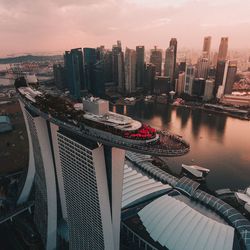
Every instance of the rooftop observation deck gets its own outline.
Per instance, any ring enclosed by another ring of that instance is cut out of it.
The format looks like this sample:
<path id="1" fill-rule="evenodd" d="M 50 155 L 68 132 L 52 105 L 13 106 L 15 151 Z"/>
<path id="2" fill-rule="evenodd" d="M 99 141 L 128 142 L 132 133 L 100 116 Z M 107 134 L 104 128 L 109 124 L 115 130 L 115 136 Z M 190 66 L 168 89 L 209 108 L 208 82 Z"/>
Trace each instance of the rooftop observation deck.
<path id="1" fill-rule="evenodd" d="M 40 116 L 49 121 L 79 136 L 110 146 L 132 151 L 134 152 L 159 156 L 180 156 L 186 154 L 189 150 L 189 144 L 180 137 L 165 131 L 157 131 L 149 126 L 136 121 L 131 118 L 117 114 L 117 118 L 116 122 L 111 122 L 116 119 L 116 114 L 111 112 L 101 117 L 97 117 L 82 110 L 76 110 L 70 100 L 60 97 L 51 95 L 34 90 L 28 87 L 17 88 L 20 100 L 25 104 L 25 106 L 35 114 Z M 126 121 L 128 124 L 116 124 L 118 120 Z"/>

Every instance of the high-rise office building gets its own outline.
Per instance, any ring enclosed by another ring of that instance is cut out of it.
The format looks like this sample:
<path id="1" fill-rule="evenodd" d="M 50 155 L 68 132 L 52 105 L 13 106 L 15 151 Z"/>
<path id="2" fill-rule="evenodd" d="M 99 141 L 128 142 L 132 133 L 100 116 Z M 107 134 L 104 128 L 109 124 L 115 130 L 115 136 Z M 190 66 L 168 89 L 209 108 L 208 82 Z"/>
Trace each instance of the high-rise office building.
<path id="1" fill-rule="evenodd" d="M 95 48 L 83 48 L 84 64 L 84 71 L 85 81 L 88 91 L 91 91 L 93 88 L 94 81 L 93 78 L 93 72 L 94 66 L 97 62 L 97 53 Z"/>
<path id="2" fill-rule="evenodd" d="M 202 57 L 198 59 L 197 66 L 197 78 L 202 78 L 206 79 L 208 75 L 209 65 L 209 59 L 205 57 Z"/>
<path id="3" fill-rule="evenodd" d="M 56 85 L 58 89 L 64 89 L 66 86 L 66 76 L 64 67 L 60 64 L 54 64 L 53 67 L 53 72 L 55 85 Z"/>
<path id="4" fill-rule="evenodd" d="M 125 89 L 126 93 L 130 93 L 135 92 L 136 86 L 136 51 L 128 48 L 126 48 L 125 55 Z"/>
<path id="5" fill-rule="evenodd" d="M 214 97 L 213 92 L 215 85 L 215 81 L 213 79 L 209 79 L 207 80 L 206 80 L 205 84 L 205 88 L 204 92 L 203 101 L 208 101 L 212 99 Z"/>
<path id="6" fill-rule="evenodd" d="M 214 52 L 211 56 L 212 59 L 211 64 L 214 66 L 216 66 L 218 61 L 218 52 Z"/>
<path id="7" fill-rule="evenodd" d="M 226 61 L 218 61 L 217 64 L 216 71 L 215 80 L 215 84 L 217 87 L 217 89 L 219 85 L 222 85 L 224 73 Z"/>
<path id="8" fill-rule="evenodd" d="M 144 46 L 136 46 L 136 87 L 142 88 L 143 86 L 144 88 L 144 78 L 145 58 L 145 50 Z"/>
<path id="9" fill-rule="evenodd" d="M 175 92 L 179 95 L 183 93 L 184 92 L 185 82 L 185 72 L 180 72 L 178 78 L 178 80 L 176 82 L 176 87 Z"/>
<path id="10" fill-rule="evenodd" d="M 172 89 L 172 82 L 171 82 L 169 77 L 163 76 L 156 76 L 154 79 L 154 93 L 159 95 L 160 94 L 168 94 Z"/>
<path id="11" fill-rule="evenodd" d="M 112 48 L 113 58 L 112 64 L 113 68 L 113 81 L 117 87 L 118 87 L 119 91 L 124 92 L 125 88 L 125 82 L 124 63 L 124 55 L 122 51 L 121 42 L 117 40 L 117 44 L 112 46 L 114 47 Z"/>
<path id="12" fill-rule="evenodd" d="M 219 48 L 218 57 L 218 61 L 221 61 L 226 60 L 227 56 L 228 48 L 228 37 L 222 37 L 221 40 Z"/>
<path id="13" fill-rule="evenodd" d="M 192 87 L 195 76 L 195 67 L 192 65 L 187 65 L 185 73 L 185 78 L 184 93 L 191 95 L 192 95 Z"/>
<path id="14" fill-rule="evenodd" d="M 175 62 L 175 50 L 174 46 L 169 46 L 171 47 L 167 48 L 165 58 L 165 68 L 164 66 L 165 70 L 164 70 L 165 72 L 165 76 L 170 78 L 171 82 L 173 82 L 174 78 Z"/>
<path id="15" fill-rule="evenodd" d="M 181 61 L 178 66 L 178 71 L 179 73 L 187 71 L 186 70 L 186 61 Z"/>
<path id="16" fill-rule="evenodd" d="M 84 80 L 83 56 L 82 49 L 80 48 L 75 48 L 77 49 L 73 49 L 70 51 L 66 51 L 64 55 L 64 67 L 65 65 L 67 84 L 65 85 L 69 88 L 70 93 L 74 98 L 79 99 L 81 96 L 81 90 L 85 90 L 86 86 Z"/>
<path id="17" fill-rule="evenodd" d="M 125 89 L 125 77 L 124 60 L 124 53 L 122 52 L 118 54 L 118 88 L 120 92 L 124 93 Z"/>
<path id="18" fill-rule="evenodd" d="M 34 90 L 26 85 L 22 81 L 16 80 L 15 84 L 18 94 L 28 133 L 30 156 L 28 172 L 25 184 L 18 201 L 19 205 L 26 202 L 33 187 L 35 191 L 34 220 L 46 250 L 61 249 L 60 241 L 68 242 L 68 249 L 75 250 L 115 250 L 119 249 L 121 211 L 122 199 L 123 171 L 125 155 L 125 150 L 134 151 L 144 154 L 150 154 L 158 156 L 182 155 L 188 152 L 189 145 L 176 137 L 166 135 L 161 142 L 154 129 L 147 130 L 147 140 L 145 140 L 145 133 L 138 134 L 141 129 L 145 130 L 143 124 L 129 117 L 109 112 L 109 102 L 97 98 L 83 99 L 84 110 L 76 111 L 72 102 L 63 98 Z M 161 144 L 170 141 L 169 146 Z M 129 200 L 131 196 L 127 194 L 125 199 Z"/>
<path id="19" fill-rule="evenodd" d="M 95 96 L 99 97 L 103 97 L 105 94 L 105 85 L 104 68 L 104 62 L 105 61 L 101 60 L 99 61 L 93 65 L 93 69 L 91 73 L 93 75 L 91 78 L 92 81 L 91 86 L 90 92 Z"/>
<path id="20" fill-rule="evenodd" d="M 169 45 L 169 47 L 173 46 L 174 48 L 174 73 L 173 84 L 174 82 L 176 77 L 178 77 L 176 70 L 177 53 L 177 39 L 175 38 L 171 38 Z"/>
<path id="21" fill-rule="evenodd" d="M 232 94 L 233 89 L 233 85 L 236 79 L 234 78 L 236 78 L 237 68 L 237 61 L 231 61 L 230 59 L 227 71 L 227 73 L 225 85 L 224 94 Z"/>
<path id="22" fill-rule="evenodd" d="M 216 97 L 220 99 L 223 95 L 232 93 L 233 85 L 235 81 L 235 77 L 237 72 L 237 63 L 236 61 L 232 61 L 226 60 L 228 61 L 225 61 L 223 74 L 222 83 L 219 85 L 217 85 L 217 89 L 216 88 L 217 94 L 216 92 Z M 217 82 L 215 83 L 217 84 Z"/>
<path id="23" fill-rule="evenodd" d="M 202 97 L 204 95 L 205 87 L 206 80 L 203 78 L 195 78 L 192 85 L 192 94 L 193 96 Z"/>
<path id="24" fill-rule="evenodd" d="M 214 66 L 210 66 L 208 72 L 208 78 L 211 79 L 215 79 L 216 73 L 216 67 Z"/>
<path id="25" fill-rule="evenodd" d="M 207 36 L 205 38 L 204 36 L 203 48 L 202 50 L 204 57 L 205 55 L 208 59 L 210 57 L 211 41 L 212 37 L 211 36 Z"/>
<path id="26" fill-rule="evenodd" d="M 145 78 L 145 84 L 144 89 L 146 93 L 152 94 L 154 89 L 154 81 L 156 74 L 156 66 L 153 64 L 146 64 L 145 73 L 144 80 Z"/>
<path id="27" fill-rule="evenodd" d="M 157 48 L 155 45 L 154 49 L 151 50 L 150 59 L 150 63 L 154 64 L 156 69 L 156 76 L 161 76 L 162 68 L 162 50 L 158 49 Z"/>
<path id="28" fill-rule="evenodd" d="M 101 60 L 105 59 L 104 58 L 105 53 L 106 53 L 105 47 L 106 46 L 102 45 L 96 48 L 96 56 L 98 61 Z"/>
<path id="29" fill-rule="evenodd" d="M 104 77 L 105 83 L 111 83 L 113 80 L 113 55 L 112 51 L 106 51 L 104 54 L 103 61 L 104 59 Z"/>

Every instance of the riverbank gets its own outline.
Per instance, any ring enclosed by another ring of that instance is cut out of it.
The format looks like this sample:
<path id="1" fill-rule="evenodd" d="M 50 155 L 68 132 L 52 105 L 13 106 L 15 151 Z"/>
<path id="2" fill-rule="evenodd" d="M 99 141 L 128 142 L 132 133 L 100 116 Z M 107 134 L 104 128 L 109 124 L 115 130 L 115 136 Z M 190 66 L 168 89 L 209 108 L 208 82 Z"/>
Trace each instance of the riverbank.
<path id="1" fill-rule="evenodd" d="M 211 107 L 211 108 L 205 106 L 206 104 L 197 105 L 187 104 L 183 104 L 175 105 L 171 104 L 172 106 L 177 107 L 184 107 L 192 109 L 199 109 L 209 113 L 222 114 L 226 115 L 230 117 L 239 119 L 243 120 L 250 121 L 250 112 L 247 113 L 249 114 L 237 114 L 231 113 L 228 111 L 222 109 L 225 106 L 221 105 L 217 105 L 221 107 L 221 109 L 222 110 L 217 110 Z M 237 109 L 237 110 L 242 111 L 244 110 Z"/>

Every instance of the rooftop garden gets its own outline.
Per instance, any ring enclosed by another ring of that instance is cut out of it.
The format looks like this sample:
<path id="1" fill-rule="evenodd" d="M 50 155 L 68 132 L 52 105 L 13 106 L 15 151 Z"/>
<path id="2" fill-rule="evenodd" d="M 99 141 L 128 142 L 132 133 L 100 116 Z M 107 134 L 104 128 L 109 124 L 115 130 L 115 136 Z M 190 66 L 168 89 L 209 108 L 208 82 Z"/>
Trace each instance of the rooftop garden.
<path id="1" fill-rule="evenodd" d="M 38 107 L 41 111 L 50 115 L 63 121 L 71 122 L 73 121 L 78 122 L 83 120 L 83 116 L 85 112 L 81 110 L 76 110 L 71 102 L 64 98 L 57 96 L 53 96 L 48 94 L 44 94 L 44 95 L 35 97 L 36 103 L 33 105 Z"/>

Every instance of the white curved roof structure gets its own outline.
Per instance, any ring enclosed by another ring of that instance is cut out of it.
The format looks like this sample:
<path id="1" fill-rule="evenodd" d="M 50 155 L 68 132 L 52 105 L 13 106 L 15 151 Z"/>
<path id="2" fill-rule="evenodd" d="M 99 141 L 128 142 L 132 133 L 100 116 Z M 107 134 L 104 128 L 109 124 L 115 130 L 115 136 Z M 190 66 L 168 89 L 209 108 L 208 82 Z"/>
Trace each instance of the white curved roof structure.
<path id="1" fill-rule="evenodd" d="M 165 185 L 160 182 L 156 181 L 153 179 L 146 176 L 145 176 L 136 170 L 126 164 L 124 166 L 123 193 L 122 194 L 122 208 L 123 208 L 134 203 L 135 201 L 147 196 L 148 198 L 151 194 L 152 197 L 158 193 L 171 189 L 170 185 Z"/>
<path id="2" fill-rule="evenodd" d="M 143 208 L 138 214 L 143 224 L 150 235 L 154 240 L 159 242 L 162 246 L 166 246 L 168 249 L 175 250 L 191 250 L 195 249 L 214 250 L 228 250 L 233 248 L 234 234 L 234 229 L 232 227 L 218 222 L 201 214 L 184 203 L 174 198 L 167 195 L 165 195 L 155 200 Z"/>

